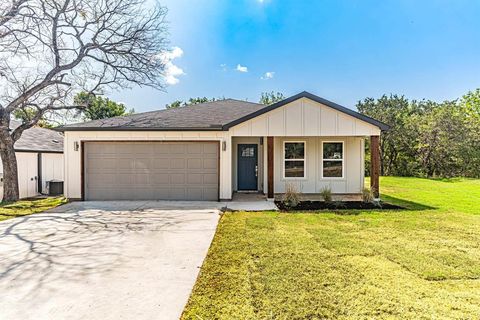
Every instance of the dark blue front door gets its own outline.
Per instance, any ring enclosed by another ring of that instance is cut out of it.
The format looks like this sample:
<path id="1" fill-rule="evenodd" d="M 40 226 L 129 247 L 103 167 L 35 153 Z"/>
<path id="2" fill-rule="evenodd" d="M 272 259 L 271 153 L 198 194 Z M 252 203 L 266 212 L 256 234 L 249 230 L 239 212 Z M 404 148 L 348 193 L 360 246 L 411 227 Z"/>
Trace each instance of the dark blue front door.
<path id="1" fill-rule="evenodd" d="M 237 164 L 238 190 L 257 190 L 258 154 L 257 149 L 258 149 L 256 144 L 238 144 L 238 160 Z"/>

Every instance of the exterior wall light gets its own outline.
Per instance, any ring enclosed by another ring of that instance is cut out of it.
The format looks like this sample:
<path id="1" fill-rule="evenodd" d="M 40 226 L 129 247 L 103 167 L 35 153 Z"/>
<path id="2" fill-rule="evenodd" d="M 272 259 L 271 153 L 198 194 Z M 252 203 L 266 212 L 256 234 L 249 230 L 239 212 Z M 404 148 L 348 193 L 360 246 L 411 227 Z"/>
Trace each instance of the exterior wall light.
<path id="1" fill-rule="evenodd" d="M 74 144 L 74 151 L 78 151 L 79 149 L 79 145 L 78 141 L 75 141 Z"/>
<path id="2" fill-rule="evenodd" d="M 222 151 L 226 151 L 226 147 L 227 147 L 226 141 L 222 141 Z"/>

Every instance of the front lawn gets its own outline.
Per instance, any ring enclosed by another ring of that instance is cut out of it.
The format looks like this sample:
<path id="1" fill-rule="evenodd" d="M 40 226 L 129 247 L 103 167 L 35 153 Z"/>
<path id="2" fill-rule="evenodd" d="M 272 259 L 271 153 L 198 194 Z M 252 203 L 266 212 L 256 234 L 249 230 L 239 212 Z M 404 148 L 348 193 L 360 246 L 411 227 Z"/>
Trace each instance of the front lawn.
<path id="1" fill-rule="evenodd" d="M 44 211 L 58 206 L 65 203 L 66 199 L 62 197 L 56 197 L 54 198 L 51 197 L 47 198 L 31 200 L 22 200 L 12 203 L 0 203 L 0 221 L 8 219 L 27 215 Z"/>
<path id="2" fill-rule="evenodd" d="M 337 213 L 227 213 L 223 215 L 213 242 L 182 318 L 187 319 L 311 319 L 408 318 L 423 319 L 442 318 L 471 319 L 480 317 L 480 180 L 438 180 L 387 177 L 380 179 L 384 199 L 410 208 L 402 211 L 353 211 Z"/>

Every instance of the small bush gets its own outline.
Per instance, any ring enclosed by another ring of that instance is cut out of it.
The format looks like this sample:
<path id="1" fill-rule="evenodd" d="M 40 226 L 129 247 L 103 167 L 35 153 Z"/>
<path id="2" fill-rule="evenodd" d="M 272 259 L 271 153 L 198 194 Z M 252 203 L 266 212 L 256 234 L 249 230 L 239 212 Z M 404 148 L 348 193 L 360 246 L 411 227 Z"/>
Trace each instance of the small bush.
<path id="1" fill-rule="evenodd" d="M 373 203 L 374 201 L 374 196 L 372 190 L 368 188 L 364 188 L 362 192 L 362 201 L 365 203 Z"/>
<path id="2" fill-rule="evenodd" d="M 320 194 L 325 202 L 326 203 L 331 203 L 332 201 L 332 193 L 330 187 L 324 187 L 320 192 Z"/>
<path id="3" fill-rule="evenodd" d="M 300 202 L 300 195 L 296 187 L 291 183 L 287 183 L 285 188 L 285 192 L 282 199 L 282 202 L 285 207 L 291 209 L 297 206 Z"/>

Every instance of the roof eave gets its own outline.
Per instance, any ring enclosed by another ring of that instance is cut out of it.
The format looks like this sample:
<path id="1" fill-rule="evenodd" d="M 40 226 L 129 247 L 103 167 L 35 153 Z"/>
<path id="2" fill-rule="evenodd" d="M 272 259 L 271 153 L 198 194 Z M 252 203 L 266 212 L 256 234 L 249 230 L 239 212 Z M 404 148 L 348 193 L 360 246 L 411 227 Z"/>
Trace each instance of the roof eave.
<path id="1" fill-rule="evenodd" d="M 72 128 L 66 127 L 59 127 L 54 129 L 60 132 L 73 131 L 223 131 L 223 126 L 216 126 L 214 127 L 197 127 L 199 128 L 191 127 L 184 127 L 160 128 L 150 127 L 152 128 L 138 127 L 70 127 Z"/>

